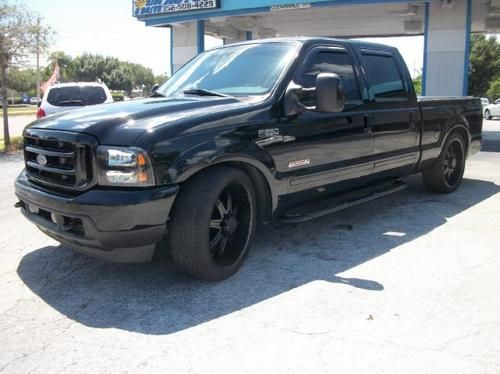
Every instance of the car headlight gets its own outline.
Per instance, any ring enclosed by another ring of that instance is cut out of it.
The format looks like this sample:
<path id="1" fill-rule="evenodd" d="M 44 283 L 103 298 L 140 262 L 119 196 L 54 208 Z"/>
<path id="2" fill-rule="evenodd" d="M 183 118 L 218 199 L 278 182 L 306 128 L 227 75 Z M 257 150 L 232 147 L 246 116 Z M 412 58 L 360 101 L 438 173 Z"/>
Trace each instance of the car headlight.
<path id="1" fill-rule="evenodd" d="M 97 150 L 98 176 L 98 184 L 104 186 L 146 187 L 155 186 L 155 180 L 152 165 L 148 155 L 143 149 L 132 147 L 128 148 L 122 147 L 99 146 Z"/>

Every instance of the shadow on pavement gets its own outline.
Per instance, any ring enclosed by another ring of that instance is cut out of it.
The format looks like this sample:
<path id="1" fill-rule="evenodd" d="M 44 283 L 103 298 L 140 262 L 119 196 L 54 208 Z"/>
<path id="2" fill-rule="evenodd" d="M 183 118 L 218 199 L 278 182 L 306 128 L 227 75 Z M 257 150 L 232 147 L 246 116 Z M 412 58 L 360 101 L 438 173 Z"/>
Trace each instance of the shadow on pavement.
<path id="1" fill-rule="evenodd" d="M 380 256 L 441 226 L 450 218 L 489 198 L 500 191 L 500 187 L 493 183 L 477 180 L 465 180 L 459 191 L 451 195 L 437 195 L 426 192 L 419 178 L 411 178 L 409 190 L 375 202 L 301 225 L 261 228 L 257 234 L 251 253 L 242 269 L 232 278 L 222 283 L 208 283 L 194 280 L 175 271 L 170 261 L 164 257 L 150 265 L 118 265 L 104 263 L 60 247 L 45 247 L 27 254 L 20 263 L 18 273 L 27 286 L 48 304 L 69 318 L 90 327 L 99 328 L 114 328 L 146 334 L 170 334 L 201 324 L 264 301 L 316 280 L 339 283 L 349 287 L 355 287 L 371 292 L 383 291 L 383 285 L 374 280 L 343 278 L 338 274 Z"/>

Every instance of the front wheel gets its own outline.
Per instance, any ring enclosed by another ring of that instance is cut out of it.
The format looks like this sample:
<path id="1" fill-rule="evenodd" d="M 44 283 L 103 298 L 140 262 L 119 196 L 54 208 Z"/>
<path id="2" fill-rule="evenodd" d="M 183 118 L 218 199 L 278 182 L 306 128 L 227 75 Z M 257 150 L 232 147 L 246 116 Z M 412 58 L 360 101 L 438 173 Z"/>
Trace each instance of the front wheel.
<path id="1" fill-rule="evenodd" d="M 491 114 L 489 110 L 486 110 L 485 113 L 485 119 L 489 120 L 493 119 L 492 118 Z"/>
<path id="2" fill-rule="evenodd" d="M 174 262 L 180 270 L 195 277 L 212 281 L 224 280 L 234 274 L 241 266 L 248 252 L 250 244 L 256 225 L 256 203 L 254 187 L 248 176 L 241 170 L 230 167 L 221 166 L 201 173 L 186 182 L 182 187 L 174 207 L 169 224 L 169 248 Z"/>
<path id="3" fill-rule="evenodd" d="M 431 167 L 423 172 L 423 176 L 424 182 L 427 188 L 432 191 L 442 193 L 450 193 L 455 191 L 459 186 L 462 180 L 465 169 L 466 154 L 465 151 L 466 150 L 465 141 L 461 135 L 457 133 L 453 133 L 448 139 L 439 158 L 434 163 Z"/>

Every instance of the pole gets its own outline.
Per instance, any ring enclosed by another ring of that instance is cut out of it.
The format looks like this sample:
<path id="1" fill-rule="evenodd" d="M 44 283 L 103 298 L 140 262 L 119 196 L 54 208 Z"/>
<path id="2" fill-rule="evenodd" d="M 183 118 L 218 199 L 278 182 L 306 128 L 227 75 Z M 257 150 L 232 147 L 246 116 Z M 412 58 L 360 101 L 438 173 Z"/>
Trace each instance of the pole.
<path id="1" fill-rule="evenodd" d="M 36 72 L 36 91 L 37 103 L 40 99 L 40 48 L 40 27 L 41 21 L 39 16 L 37 19 L 37 26 L 36 47 L 36 63 L 37 67 Z"/>
<path id="2" fill-rule="evenodd" d="M 10 138 L 8 120 L 8 109 L 7 86 L 7 64 L 0 58 L 0 70 L 2 86 L 2 103 L 4 131 L 4 138 L 5 150 L 8 150 L 10 143 Z"/>

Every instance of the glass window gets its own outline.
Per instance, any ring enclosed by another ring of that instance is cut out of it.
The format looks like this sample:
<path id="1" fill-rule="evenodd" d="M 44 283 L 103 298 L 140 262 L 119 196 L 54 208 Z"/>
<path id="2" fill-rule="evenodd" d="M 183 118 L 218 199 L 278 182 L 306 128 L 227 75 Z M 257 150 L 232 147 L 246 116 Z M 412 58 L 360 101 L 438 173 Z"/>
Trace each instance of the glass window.
<path id="1" fill-rule="evenodd" d="M 105 91 L 102 87 L 96 86 L 68 86 L 66 87 L 59 87 L 50 89 L 47 99 L 50 105 L 59 106 L 78 106 L 95 105 L 104 103 L 107 99 Z"/>
<path id="2" fill-rule="evenodd" d="M 201 54 L 185 65 L 178 71 L 162 86 L 158 89 L 158 93 L 168 97 L 181 95 L 188 90 L 202 89 L 235 96 L 265 95 L 269 93 L 286 67 L 293 61 L 293 57 L 298 47 L 297 43 L 273 42 L 274 43 L 249 44 L 225 47 L 205 52 Z"/>
<path id="3" fill-rule="evenodd" d="M 406 91 L 405 86 L 398 68 L 394 59 L 392 56 L 369 54 L 365 54 L 363 57 L 367 71 L 367 79 L 375 98 L 378 99 L 408 99 L 408 94 Z"/>
<path id="4" fill-rule="evenodd" d="M 95 105 L 104 103 L 107 99 L 106 93 L 104 89 L 102 87 L 96 86 L 87 86 L 89 87 L 84 87 L 85 92 L 86 90 L 87 101 L 87 105 Z"/>
<path id="5" fill-rule="evenodd" d="M 347 53 L 323 51 L 314 55 L 308 62 L 300 79 L 299 84 L 306 88 L 311 88 L 315 86 L 316 82 L 316 78 L 319 73 L 337 73 L 342 80 L 344 86 L 347 102 L 352 101 L 358 101 L 361 99 L 354 70 Z"/>

